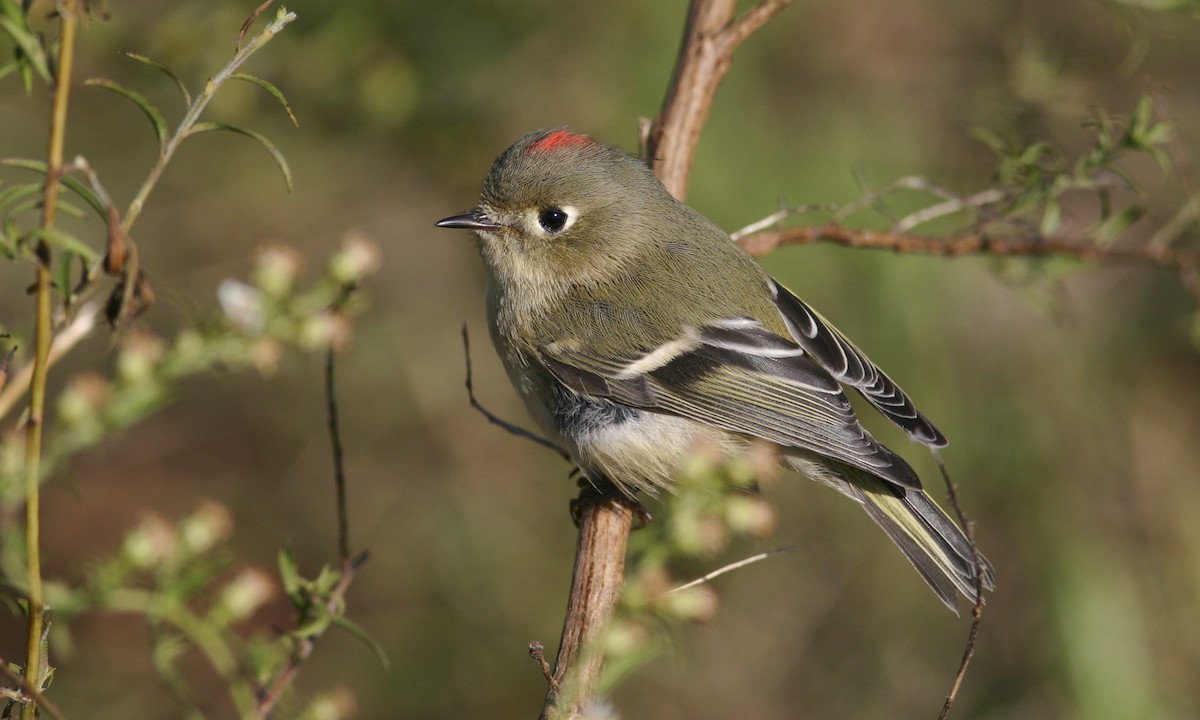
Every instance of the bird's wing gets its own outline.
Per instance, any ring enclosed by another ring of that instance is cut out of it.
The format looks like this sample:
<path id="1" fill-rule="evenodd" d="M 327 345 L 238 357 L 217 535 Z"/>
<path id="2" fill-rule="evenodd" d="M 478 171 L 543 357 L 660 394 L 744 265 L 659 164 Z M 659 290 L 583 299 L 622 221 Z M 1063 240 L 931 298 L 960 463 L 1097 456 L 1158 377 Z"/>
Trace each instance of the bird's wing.
<path id="1" fill-rule="evenodd" d="M 541 349 L 542 362 L 559 381 L 576 392 L 640 408 L 673 414 L 732 432 L 762 438 L 785 447 L 802 448 L 864 470 L 885 480 L 907 487 L 921 487 L 915 473 L 905 461 L 877 442 L 859 423 L 838 382 L 808 356 L 805 348 L 768 330 L 752 318 L 736 316 L 699 327 L 684 327 L 676 338 L 640 354 L 624 357 L 607 356 L 578 341 L 555 342 Z"/>
<path id="2" fill-rule="evenodd" d="M 941 447 L 947 444 L 946 438 L 933 424 L 918 411 L 906 393 L 874 364 L 866 355 L 821 316 L 773 278 L 770 282 L 775 303 L 795 342 L 817 363 L 839 381 L 855 388 L 867 401 L 915 440 L 934 447 Z"/>

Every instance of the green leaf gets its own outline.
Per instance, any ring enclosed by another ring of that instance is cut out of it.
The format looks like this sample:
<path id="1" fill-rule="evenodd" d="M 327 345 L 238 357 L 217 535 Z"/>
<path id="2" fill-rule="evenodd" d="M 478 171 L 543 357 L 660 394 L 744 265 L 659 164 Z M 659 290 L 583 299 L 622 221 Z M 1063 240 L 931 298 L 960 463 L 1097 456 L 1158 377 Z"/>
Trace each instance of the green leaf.
<path id="1" fill-rule="evenodd" d="M 12 204 L 31 196 L 37 196 L 42 190 L 42 185 L 39 183 L 23 183 L 14 185 L 0 191 L 0 212 L 4 212 L 6 207 Z"/>
<path id="2" fill-rule="evenodd" d="M 96 262 L 99 258 L 99 254 L 90 247 L 74 236 L 57 228 L 38 228 L 26 234 L 22 239 L 26 241 L 44 240 L 51 246 L 66 252 L 72 252 L 85 258 L 89 263 Z"/>
<path id="3" fill-rule="evenodd" d="M 1061 224 L 1061 206 L 1055 201 L 1051 201 L 1046 204 L 1039 228 L 1039 233 L 1043 236 L 1048 236 L 1052 235 L 1057 231 Z"/>
<path id="4" fill-rule="evenodd" d="M 293 186 L 290 168 L 281 151 L 268 139 L 258 132 L 236 126 L 213 122 L 196 123 L 191 129 L 187 131 L 187 136 L 217 130 L 225 130 L 246 136 L 259 142 L 272 157 L 283 174 L 286 186 L 290 193 Z"/>
<path id="5" fill-rule="evenodd" d="M 317 616 L 289 633 L 292 636 L 301 639 L 320 635 L 324 633 L 334 619 L 321 607 L 321 611 Z"/>
<path id="6" fill-rule="evenodd" d="M 189 106 L 193 103 L 191 96 L 185 85 L 169 67 L 162 63 L 146 56 L 131 52 L 123 52 L 122 54 L 129 58 L 144 64 L 157 70 L 164 74 L 176 84 L 184 99 L 185 105 Z"/>
<path id="7" fill-rule="evenodd" d="M 124 87 L 113 81 L 102 78 L 93 78 L 85 81 L 85 85 L 104 88 L 123 96 L 135 103 L 146 115 L 151 122 L 153 126 L 161 148 L 165 146 L 167 131 L 166 123 L 160 111 L 140 93 Z"/>
<path id="8" fill-rule="evenodd" d="M 234 73 L 231 78 L 245 81 L 261 87 L 274 97 L 281 105 L 294 126 L 298 128 L 298 121 L 283 93 L 274 85 L 268 81 L 259 77 L 243 73 Z"/>
<path id="9" fill-rule="evenodd" d="M 371 651 L 379 661 L 384 668 L 390 667 L 390 662 L 382 646 L 369 635 L 365 630 L 349 619 L 342 616 L 339 616 L 332 619 L 334 624 L 344 629 L 357 639 Z"/>
<path id="10" fill-rule="evenodd" d="M 284 547 L 279 554 L 278 563 L 281 580 L 285 594 L 291 597 L 297 593 L 301 586 L 301 580 L 295 558 L 290 548 Z"/>
<path id="11" fill-rule="evenodd" d="M 68 188 L 91 206 L 102 220 L 107 223 L 108 219 L 108 208 L 88 186 L 77 179 L 68 175 L 63 175 L 60 180 L 64 186 Z M 21 158 L 6 158 L 0 160 L 0 164 L 32 171 L 45 175 L 47 170 L 44 162 L 37 160 Z"/>
<path id="12" fill-rule="evenodd" d="M 1108 247 L 1125 230 L 1144 215 L 1144 209 L 1138 206 L 1131 206 L 1109 217 L 1095 227 L 1094 233 L 1101 246 Z"/>
<path id="13" fill-rule="evenodd" d="M 317 577 L 312 581 L 312 585 L 316 594 L 324 596 L 330 592 L 337 583 L 341 576 L 341 571 L 328 565 L 324 565 Z"/>
<path id="14" fill-rule="evenodd" d="M 0 30 L 4 30 L 9 36 L 17 47 L 19 52 L 18 61 L 37 72 L 44 82 L 48 84 L 52 82 L 47 56 L 38 36 L 27 27 L 23 27 L 9 18 L 0 16 Z"/>
<path id="15" fill-rule="evenodd" d="M 71 270 L 74 260 L 79 256 L 73 252 L 67 251 L 62 253 L 57 263 L 54 275 L 54 284 L 60 296 L 69 305 L 72 298 L 71 283 Z"/>

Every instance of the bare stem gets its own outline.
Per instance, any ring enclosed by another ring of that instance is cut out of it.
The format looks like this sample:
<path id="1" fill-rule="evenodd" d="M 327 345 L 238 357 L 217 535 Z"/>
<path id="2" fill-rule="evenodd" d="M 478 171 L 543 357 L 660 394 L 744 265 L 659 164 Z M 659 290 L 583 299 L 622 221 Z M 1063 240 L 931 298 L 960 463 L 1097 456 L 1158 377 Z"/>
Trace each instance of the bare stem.
<path id="1" fill-rule="evenodd" d="M 661 111 L 648 130 L 645 145 L 651 167 L 670 193 L 680 200 L 685 199 L 695 149 L 720 82 L 731 65 L 733 52 L 743 41 L 789 4 L 791 0 L 762 0 L 735 20 L 736 0 L 693 0 L 690 6 L 681 46 Z"/>
<path id="2" fill-rule="evenodd" d="M 25 486 L 26 505 L 25 532 L 28 596 L 28 617 L 25 680 L 28 685 L 41 689 L 46 661 L 43 655 L 44 613 L 40 558 L 40 473 L 44 412 L 52 327 L 51 251 L 46 239 L 41 239 L 36 249 L 34 359 L 31 379 L 29 412 L 26 428 Z M 48 132 L 47 163 L 41 223 L 42 229 L 51 229 L 55 224 L 61 173 L 72 63 L 79 11 L 74 0 L 62 0 L 60 7 L 60 29 L 59 48 Z M 36 717 L 37 699 L 32 698 L 21 709 L 21 720 L 32 720 Z"/>
<path id="3" fill-rule="evenodd" d="M 571 591 L 558 654 L 541 716 L 543 720 L 576 717 L 593 698 L 603 663 L 603 654 L 592 650 L 589 646 L 606 624 L 619 597 L 623 583 L 626 544 L 632 525 L 633 511 L 628 502 L 614 491 L 605 497 L 586 500 L 579 514 L 579 535 Z M 585 494 L 593 491 L 587 487 Z"/>

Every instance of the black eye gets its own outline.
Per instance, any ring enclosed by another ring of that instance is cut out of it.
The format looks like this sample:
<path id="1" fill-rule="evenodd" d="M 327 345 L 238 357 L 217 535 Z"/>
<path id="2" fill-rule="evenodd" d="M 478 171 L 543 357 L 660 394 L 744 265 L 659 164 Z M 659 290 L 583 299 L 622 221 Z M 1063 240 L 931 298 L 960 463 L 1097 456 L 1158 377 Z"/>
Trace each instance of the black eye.
<path id="1" fill-rule="evenodd" d="M 541 211 L 538 216 L 538 221 L 542 228 L 551 233 L 557 232 L 563 229 L 567 222 L 568 218 L 568 214 L 562 210 L 557 208 L 548 208 Z"/>

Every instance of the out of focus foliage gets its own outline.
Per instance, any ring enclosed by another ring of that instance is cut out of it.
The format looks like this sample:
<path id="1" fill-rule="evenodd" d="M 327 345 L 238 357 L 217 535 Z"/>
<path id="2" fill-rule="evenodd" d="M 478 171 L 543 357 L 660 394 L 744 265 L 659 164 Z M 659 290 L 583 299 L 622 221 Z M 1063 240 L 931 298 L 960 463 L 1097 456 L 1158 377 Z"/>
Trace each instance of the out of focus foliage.
<path id="1" fill-rule="evenodd" d="M 181 147 L 138 222 L 135 238 L 159 299 L 120 344 L 96 332 L 53 370 L 51 388 L 64 403 L 49 432 L 73 433 L 70 398 L 103 402 L 80 371 L 120 366 L 141 331 L 171 339 L 215 307 L 222 280 L 253 275 L 257 247 L 293 246 L 300 278 L 350 227 L 382 242 L 381 271 L 339 370 L 353 544 L 373 553 L 351 590 L 352 616 L 391 658 L 386 668 L 350 634 L 327 637 L 278 711 L 285 718 L 325 691 L 364 718 L 527 717 L 539 704 L 545 682 L 525 651 L 531 639 L 555 647 L 575 538 L 566 504 L 576 490 L 559 458 L 488 425 L 465 401 L 458 325 L 483 338 L 482 273 L 469 241 L 431 228 L 434 219 L 471 206 L 492 157 L 531 128 L 563 125 L 635 149 L 638 118 L 657 111 L 681 30 L 686 2 L 289 2 L 299 18 L 246 68 L 282 90 L 301 124 L 295 130 L 273 96 L 248 82 L 227 86 L 210 105 L 213 119 L 263 132 L 288 159 L 295 186 L 287 195 L 263 149 L 236 136 L 200 135 Z M 998 578 L 957 711 L 965 718 L 1185 718 L 1199 716 L 1200 537 L 1193 514 L 1200 502 L 1200 364 L 1191 335 L 1197 303 L 1176 273 L 1144 266 L 984 257 L 945 259 L 817 246 L 779 249 L 762 262 L 845 331 L 907 389 L 951 440 L 944 455 Z M 899 177 L 915 176 L 965 195 L 996 185 L 997 154 L 1052 147 L 1013 172 L 1047 168 L 1072 175 L 1097 144 L 1097 118 L 1114 117 L 1124 129 L 1149 97 L 1148 128 L 1165 122 L 1167 174 L 1145 152 L 1117 161 L 1136 189 L 1113 189 L 1145 212 L 1121 219 L 1114 247 L 1141 242 L 1178 217 L 1177 245 L 1196 247 L 1195 201 L 1200 130 L 1200 44 L 1194 3 L 998 2 L 797 3 L 740 49 L 699 147 L 689 203 L 731 230 L 775 211 L 779 202 L 845 205 Z M 885 538 L 837 494 L 785 474 L 764 489 L 777 514 L 772 529 L 668 568 L 675 580 L 785 545 L 795 549 L 710 581 L 681 615 L 705 624 L 654 623 L 670 603 L 657 591 L 628 599 L 651 612 L 612 642 L 667 637 L 669 649 L 626 678 L 612 697 L 623 718 L 933 717 L 960 656 L 966 625 L 944 611 Z M 78 587 L 91 584 L 144 516 L 183 517 L 206 497 L 231 512 L 229 582 L 246 566 L 271 566 L 285 543 L 302 569 L 321 566 L 336 544 L 318 363 L 282 354 L 271 381 L 219 370 L 188 376 L 154 416 L 56 466 L 43 495 L 46 578 Z M 184 112 L 174 83 L 119 51 L 155 58 L 193 89 L 231 56 L 237 29 L 255 2 L 110 0 L 108 22 L 90 22 L 80 39 L 77 78 L 102 77 L 136 90 L 172 119 Z M 57 671 L 51 694 L 68 716 L 157 717 L 179 713 L 170 689 L 156 682 L 158 632 L 130 614 L 85 614 L 51 650 Z M 121 97 L 79 84 L 72 98 L 66 157 L 84 154 L 119 208 L 133 197 L 159 150 L 145 113 Z M 36 155 L 44 136 L 46 90 L 15 70 L 0 79 L 0 157 Z M 0 261 L 0 326 L 21 340 L 29 335 L 28 264 Z M 475 349 L 475 391 L 490 409 L 516 422 L 525 417 L 489 349 Z M 650 538 L 704 544 L 712 518 L 652 500 Z M 1095 231 L 1099 198 L 1087 189 L 1054 195 L 1053 227 L 1064 237 Z M 225 687 L 193 652 L 174 658 L 200 698 Z M 885 225 L 926 201 L 896 196 L 853 221 Z M 0 619 L 0 656 L 20 656 L 21 622 Z M 287 624 L 291 606 L 275 592 L 255 624 Z M 936 470 L 920 452 L 905 452 L 936 494 Z M 34 3 L 33 30 L 51 34 L 50 2 Z M 95 218 L 62 219 L 64 229 L 83 236 Z M 881 423 L 871 429 L 904 452 L 905 442 Z M 9 171 L 0 192 L 30 178 Z M 257 296 L 226 285 L 235 302 Z"/>

